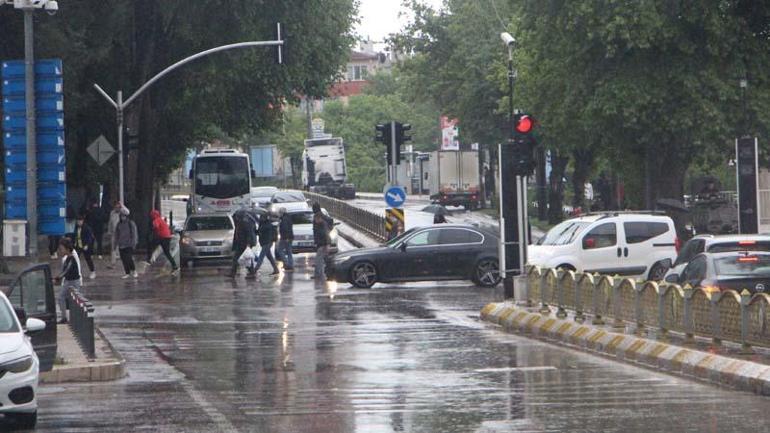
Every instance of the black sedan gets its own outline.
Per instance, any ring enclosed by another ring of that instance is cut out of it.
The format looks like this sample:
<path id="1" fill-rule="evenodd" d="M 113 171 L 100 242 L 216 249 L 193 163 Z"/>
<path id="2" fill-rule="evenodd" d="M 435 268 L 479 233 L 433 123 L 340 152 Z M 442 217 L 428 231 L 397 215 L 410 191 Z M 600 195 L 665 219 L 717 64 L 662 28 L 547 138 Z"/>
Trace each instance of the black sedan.
<path id="1" fill-rule="evenodd" d="M 680 275 L 671 274 L 666 277 L 666 281 L 683 285 L 688 284 L 693 287 L 700 287 L 709 292 L 716 292 L 731 289 L 740 293 L 745 289 L 752 293 L 764 293 L 770 286 L 770 253 L 755 251 L 741 251 L 739 252 L 707 253 L 700 253 L 692 259 L 684 269 Z"/>
<path id="2" fill-rule="evenodd" d="M 500 280 L 498 261 L 498 238 L 493 233 L 467 225 L 456 225 L 443 224 L 411 229 L 400 236 L 379 247 L 354 250 L 333 256 L 326 265 L 326 273 L 329 279 L 341 282 L 347 282 L 359 288 L 368 288 L 377 282 L 395 282 L 449 280 L 471 280 L 479 286 L 492 287 L 498 284 Z"/>

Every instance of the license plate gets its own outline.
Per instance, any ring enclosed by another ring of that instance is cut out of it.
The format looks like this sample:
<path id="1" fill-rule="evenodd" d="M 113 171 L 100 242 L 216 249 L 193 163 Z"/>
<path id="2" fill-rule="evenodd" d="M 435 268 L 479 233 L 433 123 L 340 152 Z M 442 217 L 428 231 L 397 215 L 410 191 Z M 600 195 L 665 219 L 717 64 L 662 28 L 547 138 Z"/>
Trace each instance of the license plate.
<path id="1" fill-rule="evenodd" d="M 202 252 L 219 252 L 220 250 L 219 248 L 215 247 L 204 247 L 200 248 L 201 253 Z"/>

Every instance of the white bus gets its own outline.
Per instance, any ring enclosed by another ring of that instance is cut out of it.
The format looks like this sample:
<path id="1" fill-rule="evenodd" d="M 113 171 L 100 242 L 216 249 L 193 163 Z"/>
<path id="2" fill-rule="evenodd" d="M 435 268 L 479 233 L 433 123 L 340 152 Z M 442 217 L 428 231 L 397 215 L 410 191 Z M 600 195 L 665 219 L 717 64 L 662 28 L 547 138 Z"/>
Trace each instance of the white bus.
<path id="1" fill-rule="evenodd" d="M 205 149 L 193 158 L 190 174 L 192 189 L 189 210 L 193 213 L 200 213 L 225 212 L 231 214 L 242 207 L 250 205 L 250 196 L 252 172 L 248 155 L 233 149 Z"/>

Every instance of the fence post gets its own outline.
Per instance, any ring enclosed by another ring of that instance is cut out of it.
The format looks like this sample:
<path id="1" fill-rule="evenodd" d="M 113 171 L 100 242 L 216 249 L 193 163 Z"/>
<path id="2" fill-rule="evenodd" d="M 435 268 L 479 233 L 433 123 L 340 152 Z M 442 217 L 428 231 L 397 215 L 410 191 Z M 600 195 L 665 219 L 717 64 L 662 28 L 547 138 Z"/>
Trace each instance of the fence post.
<path id="1" fill-rule="evenodd" d="M 576 275 L 575 278 L 575 314 L 574 318 L 575 322 L 582 323 L 586 320 L 583 314 L 581 290 L 583 275 L 582 273 L 579 279 Z"/>
<path id="2" fill-rule="evenodd" d="M 642 303 L 642 292 L 644 288 L 644 284 L 635 283 L 634 288 L 635 295 L 634 297 L 635 307 L 635 311 L 636 327 L 635 332 L 638 336 L 644 334 L 645 326 L 643 322 Z"/>
<path id="3" fill-rule="evenodd" d="M 569 271 L 557 271 L 557 302 L 558 304 L 556 316 L 561 319 L 567 318 L 567 313 L 564 307 L 564 287 L 563 285 L 564 277 Z"/>
<path id="4" fill-rule="evenodd" d="M 749 317 L 748 306 L 751 299 L 751 293 L 745 288 L 741 293 L 741 306 L 740 310 L 741 326 L 741 354 L 752 354 L 753 350 L 748 342 L 749 336 L 748 337 L 749 329 Z"/>
<path id="5" fill-rule="evenodd" d="M 620 319 L 621 313 L 621 296 L 619 296 L 619 292 L 624 280 L 620 279 L 620 281 L 616 282 L 613 286 L 611 292 L 611 302 L 614 316 L 612 326 L 614 328 L 625 328 L 624 322 Z M 616 275 L 615 279 L 620 277 Z"/>
<path id="6" fill-rule="evenodd" d="M 721 326 L 717 302 L 721 297 L 723 293 L 717 293 L 710 296 L 709 300 L 710 308 L 712 335 L 712 341 L 714 345 L 721 345 L 722 340 L 721 337 Z"/>
<path id="7" fill-rule="evenodd" d="M 667 285 L 663 285 L 665 286 L 660 286 L 657 294 L 658 308 L 658 328 L 660 333 L 659 338 L 662 339 L 666 339 L 668 335 L 667 325 L 665 322 L 665 295 L 668 290 L 675 290 Z"/>
<path id="8" fill-rule="evenodd" d="M 547 280 L 550 270 L 548 270 L 542 274 L 541 279 L 540 293 L 541 295 L 541 307 L 539 312 L 544 315 L 549 315 L 551 311 L 548 305 L 547 299 L 548 293 L 547 284 Z"/>
<path id="9" fill-rule="evenodd" d="M 683 289 L 684 295 L 684 317 L 685 339 L 685 343 L 693 343 L 694 341 L 693 325 L 692 308 L 692 303 L 693 289 L 690 285 L 686 285 Z"/>
<path id="10" fill-rule="evenodd" d="M 602 317 L 601 312 L 599 298 L 599 288 L 601 284 L 601 277 L 597 280 L 595 277 L 594 281 L 592 293 L 592 299 L 594 311 L 594 317 L 592 321 L 592 325 L 605 325 L 605 322 Z M 598 278 L 598 273 L 594 275 Z"/>

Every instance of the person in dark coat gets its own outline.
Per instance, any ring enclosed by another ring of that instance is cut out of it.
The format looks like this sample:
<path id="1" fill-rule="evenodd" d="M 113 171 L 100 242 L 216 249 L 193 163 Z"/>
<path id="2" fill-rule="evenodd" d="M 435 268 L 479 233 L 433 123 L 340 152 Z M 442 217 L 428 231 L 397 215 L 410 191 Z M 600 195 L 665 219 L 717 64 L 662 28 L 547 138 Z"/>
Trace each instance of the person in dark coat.
<path id="1" fill-rule="evenodd" d="M 283 258 L 284 266 L 284 270 L 288 272 L 293 271 L 293 262 L 292 245 L 294 237 L 293 228 L 293 223 L 291 215 L 287 213 L 285 208 L 281 208 L 279 212 L 280 214 L 279 232 L 280 238 L 278 245 L 278 250 Z"/>
<path id="2" fill-rule="evenodd" d="M 94 279 L 96 276 L 94 264 L 92 257 L 94 249 L 95 238 L 91 227 L 85 223 L 86 215 L 80 214 L 77 219 L 74 231 L 71 237 L 77 254 L 84 257 L 90 272 L 89 279 Z"/>
<path id="3" fill-rule="evenodd" d="M 138 276 L 133 258 L 134 250 L 138 242 L 138 233 L 136 225 L 129 217 L 129 210 L 126 208 L 121 208 L 119 216 L 119 221 L 115 227 L 112 238 L 112 243 L 118 251 L 122 263 L 126 274 L 121 278 L 126 279 L 132 277 L 136 279 Z"/>
<path id="4" fill-rule="evenodd" d="M 316 250 L 314 277 L 315 279 L 325 279 L 325 263 L 328 253 L 330 243 L 330 232 L 333 225 L 333 220 L 322 212 L 320 204 L 314 203 L 312 207 L 314 213 L 313 220 L 313 233 Z"/>
<path id="5" fill-rule="evenodd" d="M 253 248 L 256 244 L 256 221 L 252 215 L 248 212 L 242 211 L 238 211 L 234 216 L 235 227 L 232 245 L 232 251 L 234 252 L 231 271 L 228 275 L 231 277 L 235 277 L 238 271 L 238 261 L 246 248 Z"/>
<path id="6" fill-rule="evenodd" d="M 434 214 L 433 223 L 436 224 L 447 223 L 447 221 L 445 216 L 442 212 L 438 212 Z"/>
<path id="7" fill-rule="evenodd" d="M 101 206 L 99 206 L 98 202 L 93 202 L 91 208 L 87 211 L 85 222 L 92 230 L 95 238 L 95 249 L 93 253 L 97 255 L 99 259 L 103 259 L 103 240 L 105 229 L 105 224 L 107 220 L 107 216 Z"/>
<path id="8" fill-rule="evenodd" d="M 271 275 L 276 275 L 280 273 L 272 253 L 272 248 L 277 236 L 276 228 L 273 225 L 266 214 L 260 216 L 258 236 L 261 250 L 255 267 L 255 271 L 258 271 L 266 257 L 274 269 Z"/>

